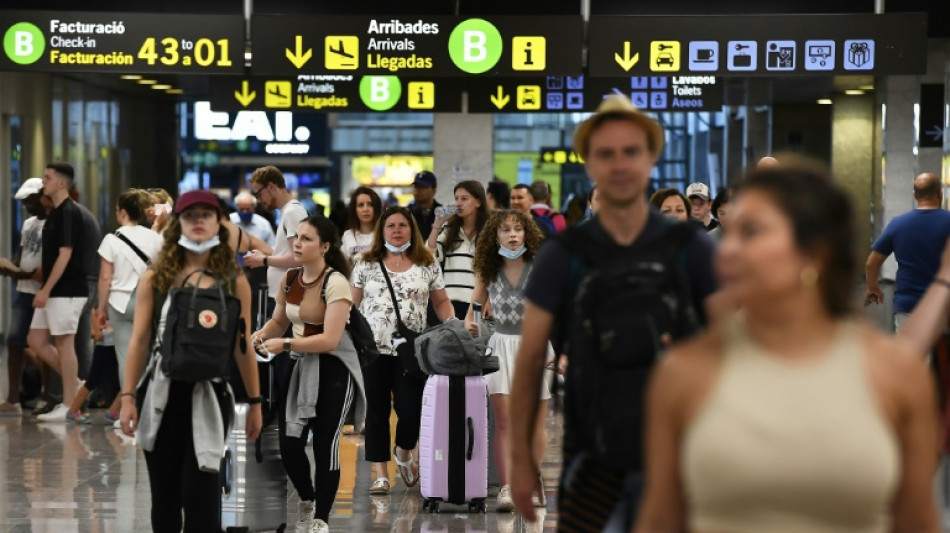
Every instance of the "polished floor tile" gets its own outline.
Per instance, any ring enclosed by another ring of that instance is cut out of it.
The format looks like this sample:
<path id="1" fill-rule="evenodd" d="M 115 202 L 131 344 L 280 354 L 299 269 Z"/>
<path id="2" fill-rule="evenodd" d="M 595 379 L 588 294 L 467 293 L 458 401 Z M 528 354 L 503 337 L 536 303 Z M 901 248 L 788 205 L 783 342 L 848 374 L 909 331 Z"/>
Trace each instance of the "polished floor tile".
<path id="1" fill-rule="evenodd" d="M 102 420 L 101 412 L 93 411 L 93 425 L 37 423 L 30 417 L 0 417 L 0 531 L 21 533 L 120 533 L 150 531 L 150 497 L 147 471 L 141 449 Z M 463 507 L 444 506 L 440 514 L 431 514 L 422 509 L 422 499 L 418 487 L 406 488 L 391 468 L 391 479 L 396 480 L 390 497 L 372 499 L 367 493 L 372 477 L 369 464 L 362 460 L 362 436 L 345 436 L 341 445 L 341 482 L 330 523 L 331 531 L 367 532 L 495 532 L 510 533 L 554 531 L 556 483 L 560 461 L 557 429 L 553 417 L 550 423 L 548 450 L 543 467 L 548 504 L 537 523 L 529 524 L 515 514 L 493 513 L 495 488 L 491 489 L 487 514 L 467 513 Z M 297 498 L 291 487 L 288 493 L 288 525 L 296 522 Z"/>

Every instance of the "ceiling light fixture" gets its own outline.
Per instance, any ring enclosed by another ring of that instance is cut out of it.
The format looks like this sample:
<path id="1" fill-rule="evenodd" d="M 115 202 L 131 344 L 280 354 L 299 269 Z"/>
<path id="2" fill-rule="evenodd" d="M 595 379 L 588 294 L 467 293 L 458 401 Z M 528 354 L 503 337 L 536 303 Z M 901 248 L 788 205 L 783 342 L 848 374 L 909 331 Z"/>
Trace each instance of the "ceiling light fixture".
<path id="1" fill-rule="evenodd" d="M 172 86 L 167 84 L 155 84 L 151 86 L 152 89 L 159 90 L 167 90 L 172 88 Z"/>
<path id="2" fill-rule="evenodd" d="M 157 80 L 145 79 L 142 79 L 138 80 L 139 85 L 140 84 L 147 85 L 157 84 Z"/>
<path id="3" fill-rule="evenodd" d="M 183 94 L 183 90 L 181 89 L 169 89 L 165 91 L 168 94 Z"/>
<path id="4" fill-rule="evenodd" d="M 867 84 L 865 85 L 861 85 L 856 88 L 862 90 L 867 91 L 871 91 L 875 88 L 873 84 Z"/>
<path id="5" fill-rule="evenodd" d="M 859 89 L 849 89 L 844 91 L 846 95 L 864 95 L 866 91 Z"/>
<path id="6" fill-rule="evenodd" d="M 833 103 L 831 99 L 827 98 L 817 99 L 817 103 L 821 105 L 830 105 Z"/>
<path id="7" fill-rule="evenodd" d="M 141 75 L 131 74 L 127 74 L 125 75 L 121 75 L 120 78 L 126 80 L 138 80 L 142 78 L 142 76 Z"/>

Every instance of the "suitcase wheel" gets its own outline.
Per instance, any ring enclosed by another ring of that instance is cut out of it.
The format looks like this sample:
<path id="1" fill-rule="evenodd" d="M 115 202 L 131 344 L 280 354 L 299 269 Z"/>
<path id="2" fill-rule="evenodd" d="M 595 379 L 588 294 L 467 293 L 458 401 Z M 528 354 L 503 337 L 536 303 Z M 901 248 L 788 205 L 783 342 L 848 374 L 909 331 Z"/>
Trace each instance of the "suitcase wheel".
<path id="1" fill-rule="evenodd" d="M 286 524 L 282 524 L 277 528 L 276 532 L 279 533 L 284 533 L 286 528 Z"/>
<path id="2" fill-rule="evenodd" d="M 433 514 L 439 513 L 439 510 L 440 506 L 438 501 L 431 501 L 429 507 L 429 512 Z"/>

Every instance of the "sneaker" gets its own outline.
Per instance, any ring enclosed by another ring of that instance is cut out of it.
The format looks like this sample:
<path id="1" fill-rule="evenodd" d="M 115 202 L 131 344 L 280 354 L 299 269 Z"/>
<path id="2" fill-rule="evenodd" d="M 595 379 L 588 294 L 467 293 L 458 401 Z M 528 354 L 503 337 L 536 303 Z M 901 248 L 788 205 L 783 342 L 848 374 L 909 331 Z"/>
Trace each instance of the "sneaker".
<path id="1" fill-rule="evenodd" d="M 114 429 L 118 429 L 120 430 L 122 429 L 120 420 L 116 419 L 113 423 L 112 426 Z"/>
<path id="2" fill-rule="evenodd" d="M 87 414 L 86 414 L 81 411 L 74 412 L 67 412 L 66 419 L 70 421 L 74 422 L 78 424 L 87 424 L 91 423 Z"/>
<path id="3" fill-rule="evenodd" d="M 315 511 L 315 501 L 300 501 L 298 504 L 298 518 L 296 526 L 296 533 L 311 533 L 315 521 L 313 516 Z"/>
<path id="4" fill-rule="evenodd" d="M 55 404 L 52 404 L 43 400 L 39 400 L 34 407 L 31 412 L 32 416 L 36 416 L 47 413 L 53 408 L 55 407 Z"/>
<path id="5" fill-rule="evenodd" d="M 506 485 L 501 487 L 497 497 L 496 512 L 502 513 L 503 512 L 512 512 L 516 509 L 510 494 L 510 486 Z"/>
<path id="6" fill-rule="evenodd" d="M 37 419 L 42 422 L 61 422 L 65 423 L 67 420 L 67 414 L 69 414 L 69 409 L 65 404 L 60 404 L 55 406 L 47 413 L 37 416 Z"/>
<path id="7" fill-rule="evenodd" d="M 5 401 L 0 402 L 0 416 L 22 416 L 22 409 L 20 404 L 16 403 L 9 403 Z"/>
<path id="8" fill-rule="evenodd" d="M 113 413 L 107 411 L 104 415 L 104 419 L 109 422 L 114 422 L 118 421 L 120 417 L 120 413 L 118 412 Z"/>
<path id="9" fill-rule="evenodd" d="M 308 533 L 329 533 L 329 529 L 327 523 L 320 519 L 314 519 Z"/>

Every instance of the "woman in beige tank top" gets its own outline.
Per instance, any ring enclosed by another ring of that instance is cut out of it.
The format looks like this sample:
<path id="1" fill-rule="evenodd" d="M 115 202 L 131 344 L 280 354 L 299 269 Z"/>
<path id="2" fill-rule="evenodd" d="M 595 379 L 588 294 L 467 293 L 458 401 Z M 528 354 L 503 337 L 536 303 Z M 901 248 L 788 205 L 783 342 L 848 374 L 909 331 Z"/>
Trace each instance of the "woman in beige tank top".
<path id="1" fill-rule="evenodd" d="M 940 531 L 930 483 L 938 455 L 934 388 L 920 349 L 877 331 L 852 315 L 851 304 L 857 264 L 852 249 L 856 239 L 849 197 L 822 171 L 804 166 L 754 171 L 744 183 L 733 210 L 733 230 L 724 238 L 717 262 L 723 293 L 742 310 L 701 336 L 670 350 L 657 368 L 649 392 L 646 452 L 648 485 L 635 532 L 833 532 Z"/>

